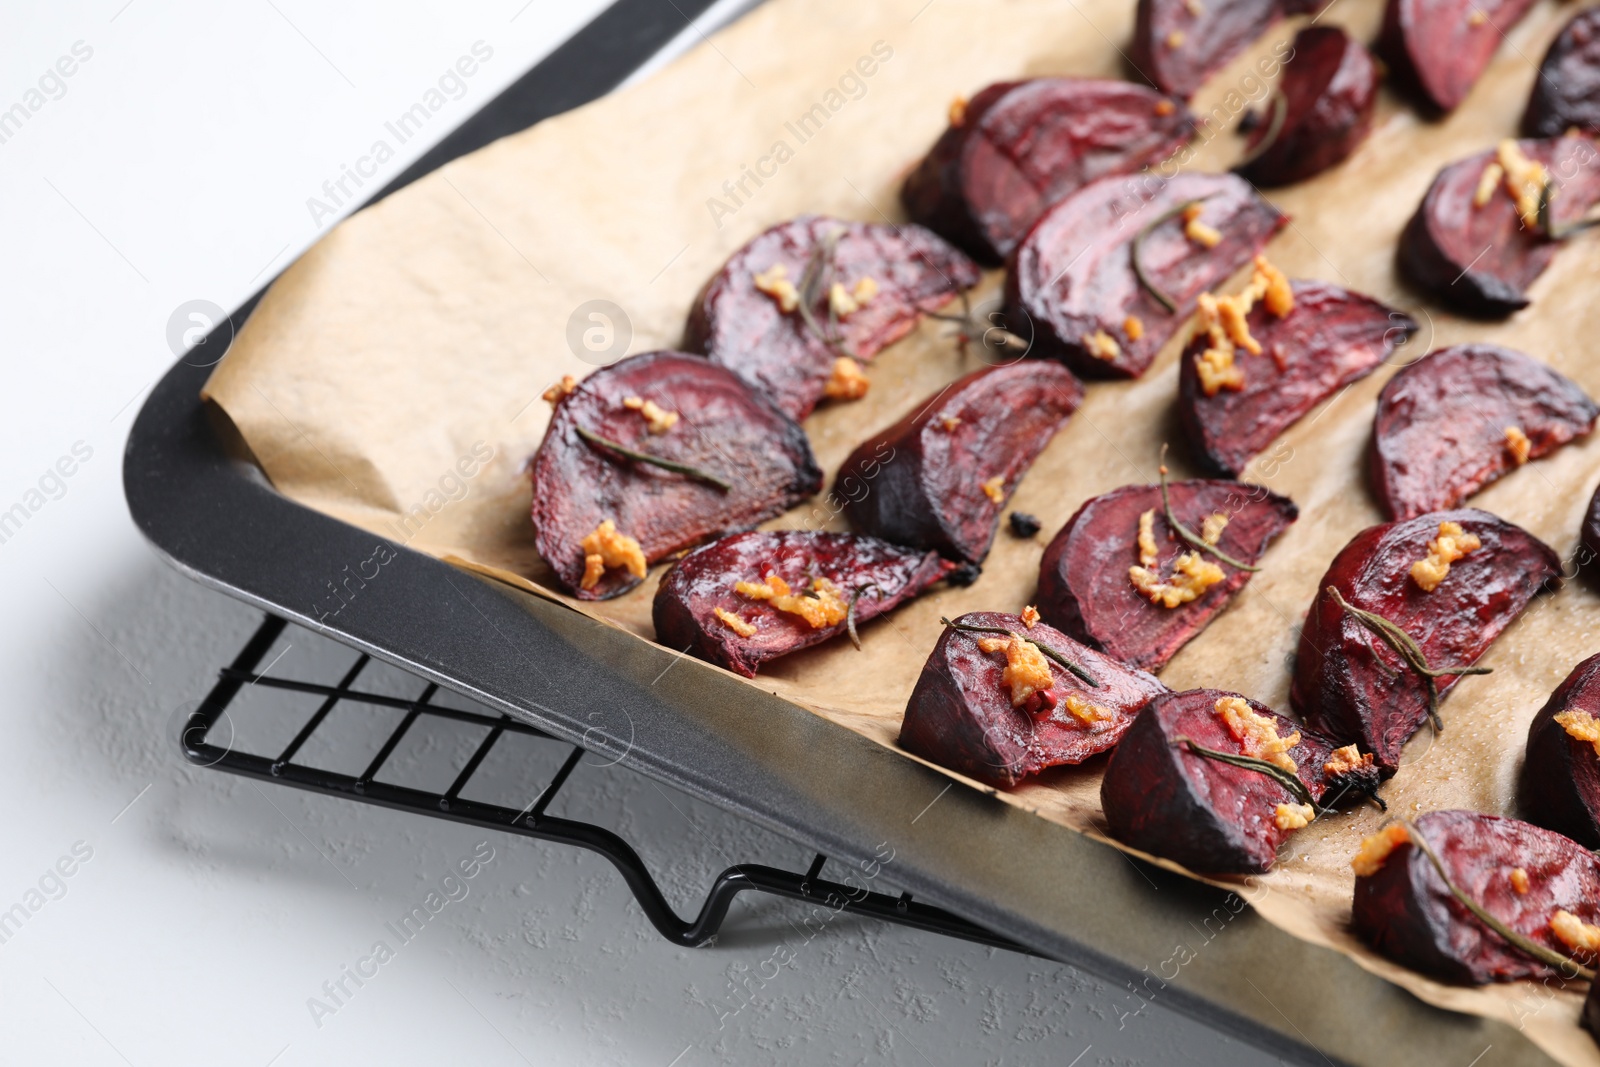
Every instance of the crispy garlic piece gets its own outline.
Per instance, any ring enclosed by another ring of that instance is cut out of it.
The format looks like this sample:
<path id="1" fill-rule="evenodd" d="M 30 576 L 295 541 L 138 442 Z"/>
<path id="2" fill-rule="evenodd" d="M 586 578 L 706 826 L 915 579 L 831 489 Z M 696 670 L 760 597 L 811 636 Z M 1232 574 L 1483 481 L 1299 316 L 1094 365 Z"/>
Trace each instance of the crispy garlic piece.
<path id="1" fill-rule="evenodd" d="M 1369 765 L 1373 762 L 1374 756 L 1370 753 L 1363 755 L 1354 743 L 1335 750 L 1323 767 L 1325 775 L 1332 777 L 1344 775 Z"/>
<path id="2" fill-rule="evenodd" d="M 1203 205 L 1194 202 L 1184 209 L 1181 216 L 1184 223 L 1184 233 L 1188 239 L 1206 248 L 1215 247 L 1222 239 L 1221 233 L 1209 225 L 1201 221 L 1200 217 L 1203 212 Z"/>
<path id="3" fill-rule="evenodd" d="M 1549 923 L 1551 931 L 1567 948 L 1572 955 L 1593 959 L 1600 955 L 1600 926 L 1588 924 L 1576 916 L 1564 910 L 1557 910 Z"/>
<path id="4" fill-rule="evenodd" d="M 1525 895 L 1529 892 L 1531 885 L 1528 873 L 1524 868 L 1516 867 L 1509 873 L 1509 880 L 1513 889 L 1518 895 Z"/>
<path id="5" fill-rule="evenodd" d="M 564 375 L 560 381 L 547 388 L 542 395 L 542 399 L 550 404 L 555 405 L 576 389 L 576 379 L 570 375 Z"/>
<path id="6" fill-rule="evenodd" d="M 1531 453 L 1531 441 L 1519 426 L 1507 426 L 1504 431 L 1506 447 L 1516 465 L 1520 466 L 1526 463 Z"/>
<path id="7" fill-rule="evenodd" d="M 830 308 L 835 315 L 842 319 L 854 313 L 867 304 L 877 295 L 879 286 L 871 276 L 864 276 L 856 281 L 852 288 L 847 290 L 843 284 L 838 282 L 833 283 L 829 291 Z"/>
<path id="8" fill-rule="evenodd" d="M 1095 358 L 1108 362 L 1116 359 L 1121 353 L 1121 348 L 1116 339 L 1101 328 L 1092 334 L 1085 335 L 1082 339 L 1083 344 L 1088 353 Z"/>
<path id="9" fill-rule="evenodd" d="M 847 356 L 840 356 L 835 359 L 830 376 L 824 387 L 824 395 L 830 399 L 843 400 L 853 400 L 863 398 L 870 389 L 870 379 L 864 374 L 860 365 L 855 359 Z"/>
<path id="10" fill-rule="evenodd" d="M 744 637 L 753 636 L 757 631 L 757 626 L 744 620 L 737 615 L 719 607 L 713 610 L 717 618 L 735 632 Z"/>
<path id="11" fill-rule="evenodd" d="M 958 95 L 952 99 L 948 109 L 948 120 L 950 125 L 954 127 L 962 127 L 965 123 L 969 100 L 963 95 Z"/>
<path id="12" fill-rule="evenodd" d="M 1144 325 L 1141 318 L 1131 315 L 1124 320 L 1123 330 L 1130 342 L 1136 342 L 1144 336 Z"/>
<path id="13" fill-rule="evenodd" d="M 1452 564 L 1482 546 L 1477 535 L 1465 532 L 1459 524 L 1451 521 L 1440 522 L 1438 536 L 1427 544 L 1428 556 L 1414 563 L 1410 570 L 1411 577 L 1424 592 L 1432 592 L 1446 577 Z"/>
<path id="14" fill-rule="evenodd" d="M 1214 396 L 1223 389 L 1241 391 L 1245 382 L 1243 371 L 1235 362 L 1236 345 L 1255 355 L 1261 354 L 1262 347 L 1249 331 L 1247 316 L 1257 300 L 1261 300 L 1270 313 L 1280 319 L 1294 309 L 1293 291 L 1285 275 L 1259 254 L 1255 257 L 1252 280 L 1244 290 L 1233 296 L 1200 295 L 1197 301 L 1197 332 L 1207 336 L 1208 346 L 1196 359 L 1196 367 L 1205 396 Z"/>
<path id="15" fill-rule="evenodd" d="M 1005 652 L 1007 663 L 1001 678 L 1002 684 L 1009 687 L 1011 704 L 1015 707 L 1022 707 L 1035 693 L 1051 689 L 1054 684 L 1054 677 L 1047 659 L 1033 643 L 1014 635 L 1010 637 L 983 637 L 978 642 L 980 650 L 987 653 Z"/>
<path id="16" fill-rule="evenodd" d="M 755 288 L 773 298 L 778 304 L 781 313 L 792 313 L 799 305 L 800 294 L 792 281 L 788 279 L 787 267 L 781 263 L 775 263 L 765 271 L 753 275 Z"/>
<path id="17" fill-rule="evenodd" d="M 1219 566 L 1202 557 L 1198 552 L 1187 552 L 1174 560 L 1174 572 L 1169 582 L 1163 582 L 1157 572 L 1141 566 L 1129 567 L 1129 578 L 1139 592 L 1161 607 L 1171 609 L 1195 600 L 1207 590 L 1225 579 L 1225 574 Z"/>
<path id="18" fill-rule="evenodd" d="M 1571 738 L 1593 744 L 1597 757 L 1600 757 L 1600 721 L 1587 711 L 1574 709 L 1557 713 L 1553 718 Z"/>
<path id="19" fill-rule="evenodd" d="M 751 599 L 768 602 L 777 610 L 799 616 L 815 629 L 839 624 L 846 619 L 849 606 L 840 589 L 826 577 L 812 578 L 810 595 L 794 593 L 786 581 L 774 573 L 769 573 L 762 583 L 742 581 L 736 582 L 734 591 Z"/>
<path id="20" fill-rule="evenodd" d="M 1020 615 L 1020 617 L 1025 627 L 1030 629 L 1041 620 L 1041 616 L 1034 605 L 1026 605 Z"/>
<path id="21" fill-rule="evenodd" d="M 648 432 L 653 435 L 663 434 L 671 430 L 679 420 L 679 413 L 662 408 L 653 401 L 634 396 L 630 396 L 623 399 L 623 407 L 629 410 L 637 411 L 646 422 Z"/>
<path id="22" fill-rule="evenodd" d="M 1077 693 L 1068 693 L 1063 702 L 1068 712 L 1085 724 L 1091 726 L 1099 722 L 1109 721 L 1114 718 L 1113 713 L 1107 708 L 1087 702 Z"/>
<path id="23" fill-rule="evenodd" d="M 1497 161 L 1504 171 L 1504 187 L 1514 202 L 1524 228 L 1532 230 L 1539 227 L 1540 206 L 1550 180 L 1548 172 L 1544 165 L 1526 157 L 1515 139 L 1505 139 L 1497 147 Z"/>
<path id="24" fill-rule="evenodd" d="M 1315 809 L 1309 804 L 1280 803 L 1275 808 L 1275 823 L 1280 830 L 1287 831 L 1297 830 L 1306 827 L 1315 817 Z"/>
<path id="25" fill-rule="evenodd" d="M 1143 568 L 1155 568 L 1159 560 L 1159 553 L 1153 530 L 1155 512 L 1153 508 L 1141 513 L 1138 530 L 1138 544 L 1140 563 Z"/>
<path id="26" fill-rule="evenodd" d="M 602 521 L 593 532 L 582 539 L 580 545 L 585 554 L 585 572 L 580 583 L 580 589 L 588 590 L 597 585 L 607 569 L 621 567 L 637 578 L 643 579 L 647 573 L 647 563 L 639 541 L 616 530 L 614 521 L 608 518 Z"/>
<path id="27" fill-rule="evenodd" d="M 1409 842 L 1409 836 L 1405 827 L 1398 823 L 1390 823 L 1377 832 L 1362 839 L 1357 854 L 1351 859 L 1351 868 L 1358 877 L 1369 877 L 1382 869 L 1389 856 L 1396 847 Z"/>
<path id="28" fill-rule="evenodd" d="M 1230 521 L 1229 516 L 1221 513 L 1213 513 L 1205 518 L 1202 522 L 1201 537 L 1206 544 L 1214 546 L 1218 543 L 1223 532 Z"/>
<path id="29" fill-rule="evenodd" d="M 1481 208 L 1487 205 L 1505 177 L 1505 170 L 1498 162 L 1492 161 L 1487 163 L 1482 173 L 1472 201 L 1475 208 Z"/>
<path id="30" fill-rule="evenodd" d="M 1276 721 L 1255 712 L 1245 700 L 1237 697 L 1224 697 L 1216 702 L 1215 711 L 1224 721 L 1234 739 L 1239 742 L 1245 755 L 1268 762 L 1291 774 L 1298 774 L 1298 764 L 1287 753 L 1301 742 L 1301 735 L 1297 730 L 1286 738 L 1278 735 Z"/>
<path id="31" fill-rule="evenodd" d="M 997 475 L 980 484 L 985 495 L 996 504 L 1002 504 L 1005 498 L 1004 492 L 1005 480 L 1005 475 Z"/>

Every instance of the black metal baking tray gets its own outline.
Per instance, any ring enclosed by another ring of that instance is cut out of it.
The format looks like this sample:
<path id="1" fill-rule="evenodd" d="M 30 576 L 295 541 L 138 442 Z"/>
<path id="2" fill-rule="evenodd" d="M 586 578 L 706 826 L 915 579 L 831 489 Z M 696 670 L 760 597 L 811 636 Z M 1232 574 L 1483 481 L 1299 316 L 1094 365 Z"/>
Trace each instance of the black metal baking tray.
<path id="1" fill-rule="evenodd" d="M 210 366 L 180 359 L 155 387 L 131 429 L 124 462 L 124 488 L 135 523 L 161 555 L 190 578 L 400 667 L 573 744 L 618 753 L 628 766 L 852 864 L 881 858 L 880 845 L 893 850 L 893 881 L 1003 936 L 1113 981 L 1110 1005 L 1127 1026 L 1141 1025 L 1144 1003 L 1173 1007 L 1296 1063 L 1545 1064 L 1550 1060 L 1512 1026 L 1431 1008 L 1335 952 L 1303 942 L 1260 919 L 1229 894 L 1136 862 L 1111 847 L 977 792 L 775 696 L 550 602 L 466 573 L 406 548 L 336 614 L 319 619 L 329 586 L 371 555 L 379 537 L 288 501 L 239 450 L 224 420 L 198 399 Z M 710 2 L 622 0 L 517 82 L 379 195 L 462 153 L 609 91 Z M 259 294 L 234 315 L 234 325 L 247 317 Z"/>

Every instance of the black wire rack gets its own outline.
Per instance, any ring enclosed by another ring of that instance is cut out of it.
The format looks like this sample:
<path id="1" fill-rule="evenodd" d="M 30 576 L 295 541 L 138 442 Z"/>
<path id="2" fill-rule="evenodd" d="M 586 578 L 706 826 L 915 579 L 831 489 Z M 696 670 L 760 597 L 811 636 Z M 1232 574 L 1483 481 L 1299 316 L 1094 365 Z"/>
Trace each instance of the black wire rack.
<path id="1" fill-rule="evenodd" d="M 285 619 L 269 614 L 198 706 L 179 723 L 179 745 L 186 760 L 195 765 L 318 793 L 586 849 L 606 858 L 626 882 L 641 909 L 660 934 L 673 943 L 696 947 L 715 937 L 735 897 L 748 890 L 815 904 L 1017 952 L 1030 950 L 936 906 L 914 901 L 908 892 L 895 897 L 821 878 L 828 858 L 819 852 L 803 875 L 760 864 L 737 864 L 717 876 L 697 915 L 687 922 L 674 911 L 636 850 L 618 834 L 597 825 L 550 815 L 548 810 L 587 751 L 511 717 L 445 706 L 435 700 L 439 687 L 428 682 L 413 699 L 356 688 L 372 657 L 361 653 L 334 685 L 269 676 L 259 665 L 288 627 Z M 571 749 L 554 774 L 522 810 L 470 799 L 462 795 L 498 743 L 512 733 Z M 211 734 L 241 693 L 252 686 L 320 697 L 316 710 L 275 756 L 245 751 L 231 737 L 226 745 L 212 742 Z M 403 741 L 445 723 L 468 724 L 486 731 L 443 793 L 392 782 L 380 777 Z M 403 715 L 356 776 L 296 760 L 339 705 L 396 710 Z"/>

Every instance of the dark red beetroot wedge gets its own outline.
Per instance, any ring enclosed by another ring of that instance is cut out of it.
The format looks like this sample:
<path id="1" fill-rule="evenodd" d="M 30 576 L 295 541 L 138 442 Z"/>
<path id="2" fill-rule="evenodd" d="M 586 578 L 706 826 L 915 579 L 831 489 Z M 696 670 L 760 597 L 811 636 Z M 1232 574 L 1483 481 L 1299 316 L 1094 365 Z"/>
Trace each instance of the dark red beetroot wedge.
<path id="1" fill-rule="evenodd" d="M 1294 307 L 1280 319 L 1258 301 L 1247 318 L 1250 333 L 1263 349 L 1258 356 L 1237 345 L 1232 358 L 1244 377 L 1241 390 L 1222 388 L 1209 397 L 1201 383 L 1197 361 L 1210 342 L 1202 333 L 1185 350 L 1180 364 L 1178 412 L 1188 438 L 1209 471 L 1236 478 L 1250 460 L 1325 398 L 1377 368 L 1418 326 L 1413 319 L 1368 297 L 1320 281 L 1297 281 L 1293 283 Z"/>
<path id="2" fill-rule="evenodd" d="M 1376 65 L 1365 47 L 1334 26 L 1312 26 L 1297 33 L 1277 91 L 1282 99 L 1274 99 L 1267 109 L 1268 119 L 1260 124 L 1247 143 L 1247 162 L 1238 168 L 1241 175 L 1257 185 L 1274 186 L 1302 181 L 1334 166 L 1350 156 L 1369 133 L 1377 94 L 1378 75 Z M 1273 118 L 1273 108 L 1282 108 L 1282 119 Z"/>
<path id="3" fill-rule="evenodd" d="M 1556 137 L 1574 128 L 1589 133 L 1600 133 L 1600 8 L 1591 7 L 1576 14 L 1553 41 L 1541 65 L 1523 120 L 1523 133 L 1529 137 Z"/>
<path id="4" fill-rule="evenodd" d="M 1518 802 L 1529 821 L 1569 837 L 1591 850 L 1600 849 L 1600 735 L 1595 720 L 1600 717 L 1600 655 L 1582 661 L 1556 690 L 1532 722 L 1527 741 L 1526 756 L 1519 781 Z"/>
<path id="5" fill-rule="evenodd" d="M 1241 700 L 1255 716 L 1267 720 L 1281 741 L 1300 735 L 1299 742 L 1282 753 L 1296 765 L 1293 772 L 1315 803 L 1324 795 L 1323 768 L 1332 754 L 1332 747 L 1264 705 L 1221 690 L 1201 689 L 1156 696 L 1139 713 L 1112 755 L 1102 785 L 1101 802 L 1112 837 L 1126 844 L 1205 874 L 1262 874 L 1272 867 L 1277 850 L 1295 828 L 1293 819 L 1279 820 L 1279 807 L 1302 803 L 1281 781 L 1258 770 L 1236 766 L 1193 751 L 1188 742 L 1220 754 L 1266 758 L 1248 731 L 1237 735 L 1218 709 L 1228 702 Z"/>
<path id="6" fill-rule="evenodd" d="M 1402 234 L 1398 249 L 1399 268 L 1418 286 L 1458 312 L 1499 318 L 1529 305 L 1526 289 L 1548 267 L 1562 243 L 1551 238 L 1537 219 L 1526 225 L 1503 180 L 1492 187 L 1484 173 L 1492 166 L 1500 168 L 1498 148 L 1449 165 L 1440 171 Z M 1546 167 L 1551 175 L 1550 223 L 1559 234 L 1579 220 L 1600 197 L 1600 150 L 1584 136 L 1512 142 L 1525 157 Z M 1479 205 L 1480 185 L 1491 191 Z"/>
<path id="7" fill-rule="evenodd" d="M 1158 670 L 1221 611 L 1250 579 L 1250 574 L 1201 553 L 1201 558 L 1220 567 L 1225 577 L 1191 601 L 1170 609 L 1156 604 L 1134 586 L 1128 571 L 1142 561 L 1138 541 L 1142 513 L 1153 510 L 1152 534 L 1160 556 L 1154 571 L 1170 578 L 1175 559 L 1193 550 L 1168 527 L 1158 485 L 1126 486 L 1086 501 L 1049 544 L 1040 563 L 1039 610 L 1047 621 L 1086 644 L 1141 669 Z M 1169 483 L 1173 514 L 1189 531 L 1200 534 L 1209 516 L 1222 515 L 1229 519 L 1215 547 L 1233 558 L 1254 566 L 1274 539 L 1298 516 L 1293 502 L 1262 487 L 1222 480 L 1194 480 Z"/>
<path id="8" fill-rule="evenodd" d="M 909 216 L 986 263 L 999 264 L 1049 205 L 1090 181 L 1109 175 L 1132 173 L 1166 158 L 1194 136 L 1195 118 L 1182 103 L 1130 82 L 1094 79 L 1040 78 L 989 85 L 965 105 L 952 108 L 952 123 L 903 186 L 900 196 Z"/>
<path id="9" fill-rule="evenodd" d="M 1165 92 L 1187 100 L 1215 72 L 1287 14 L 1309 13 L 1324 5 L 1320 0 L 1140 0 L 1136 12 L 1136 22 L 1129 58 L 1134 71 Z"/>
<path id="10" fill-rule="evenodd" d="M 1035 341 L 1030 354 L 1060 359 L 1086 378 L 1137 377 L 1148 367 L 1163 344 L 1184 324 L 1199 294 L 1216 287 L 1257 254 L 1287 220 L 1236 174 L 1183 173 L 1169 179 L 1148 174 L 1100 179 L 1059 202 L 1044 215 L 1016 249 L 1007 278 L 1008 322 L 1029 324 Z M 1220 242 L 1211 248 L 1186 235 L 1187 224 L 1176 211 L 1190 201 L 1201 201 L 1198 222 L 1220 234 Z M 1174 307 L 1169 311 L 1136 273 L 1132 250 L 1137 242 L 1143 275 Z"/>
<path id="11" fill-rule="evenodd" d="M 835 494 L 845 498 L 844 510 L 857 530 L 897 543 L 936 551 L 949 558 L 978 563 L 987 555 L 1003 510 L 1018 482 L 1080 402 L 1083 388 L 1068 370 L 1048 362 L 1023 361 L 976 371 L 938 392 L 894 425 L 864 441 L 845 461 L 835 481 Z"/>
<path id="12" fill-rule="evenodd" d="M 1447 112 L 1459 105 L 1479 78 L 1503 40 L 1530 8 L 1534 0 L 1389 0 L 1376 49 L 1395 72 L 1396 80 L 1437 110 Z"/>
<path id="13" fill-rule="evenodd" d="M 730 371 L 693 355 L 657 351 L 630 357 L 595 372 L 557 399 L 549 429 L 532 462 L 533 518 L 538 550 L 567 590 L 585 601 L 617 596 L 637 585 L 644 575 L 609 560 L 602 574 L 585 589 L 586 557 L 595 553 L 583 544 L 609 519 L 617 535 L 635 540 L 647 564 L 727 532 L 754 526 L 817 492 L 822 478 L 802 429 Z M 721 479 L 724 486 L 623 455 L 593 437 Z M 662 432 L 653 432 L 647 412 L 627 403 L 634 398 L 651 403 L 676 422 Z"/>
<path id="14" fill-rule="evenodd" d="M 922 314 L 938 309 L 980 280 L 979 269 L 967 256 L 921 226 L 896 226 L 806 215 L 770 228 L 736 252 L 699 293 L 686 328 L 685 347 L 735 371 L 755 388 L 768 394 L 791 418 L 802 419 L 824 398 L 837 360 L 843 355 L 866 361 L 913 329 Z M 775 266 L 783 268 L 784 279 L 799 291 L 810 266 L 820 271 L 808 322 L 799 307 L 785 313 L 776 297 L 755 287 L 757 274 L 767 275 Z M 861 281 L 870 278 L 877 291 L 856 310 L 830 323 L 829 291 L 836 282 L 852 295 Z"/>
<path id="15" fill-rule="evenodd" d="M 1392 518 L 1405 518 L 1452 507 L 1530 459 L 1536 459 L 1591 431 L 1600 410 L 1575 383 L 1521 352 L 1490 345 L 1466 344 L 1438 350 L 1403 369 L 1387 382 L 1378 399 L 1370 461 L 1373 484 L 1381 506 Z"/>
<path id="16" fill-rule="evenodd" d="M 855 600 L 855 621 L 859 625 L 889 611 L 920 593 L 955 566 L 933 554 L 904 549 L 877 539 L 848 534 L 798 531 L 747 532 L 731 535 L 696 550 L 671 567 L 661 579 L 652 607 L 657 641 L 752 678 L 761 663 L 825 641 L 847 631 L 849 604 Z M 775 596 L 764 600 L 738 591 L 739 582 L 768 587 Z M 784 611 L 783 589 L 768 582 L 772 574 L 781 579 L 794 599 Z"/>
<path id="17" fill-rule="evenodd" d="M 1354 608 L 1377 615 L 1410 636 L 1431 669 L 1472 665 L 1540 590 L 1559 578 L 1559 562 L 1554 551 L 1529 533 L 1484 511 L 1466 509 L 1440 512 L 1364 529 L 1336 556 L 1320 583 L 1301 634 L 1290 701 L 1307 725 L 1342 744 L 1353 743 L 1373 754 L 1386 779 L 1397 770 L 1402 746 L 1429 717 L 1429 701 L 1426 681 L 1384 637 L 1344 609 L 1328 590 L 1331 585 Z M 1454 523 L 1480 544 L 1452 562 L 1431 590 L 1424 589 L 1412 569 L 1420 561 L 1445 558 L 1431 550 L 1445 523 Z M 1441 697 L 1454 685 L 1457 675 L 1445 675 L 1436 682 Z"/>
<path id="18" fill-rule="evenodd" d="M 1474 984 L 1558 976 L 1557 966 L 1541 961 L 1506 940 L 1459 902 L 1427 854 L 1415 845 L 1397 822 L 1365 840 L 1352 866 L 1357 871 L 1352 912 L 1353 930 L 1383 955 L 1444 981 Z M 1551 920 L 1559 910 L 1591 925 L 1600 922 L 1600 861 L 1576 843 L 1560 835 L 1517 820 L 1469 811 L 1436 811 L 1416 819 L 1415 828 L 1436 855 L 1456 888 L 1512 931 L 1553 952 L 1572 958 L 1574 951 L 1551 930 Z"/>
<path id="19" fill-rule="evenodd" d="M 1580 544 L 1583 550 L 1578 559 L 1581 568 L 1587 570 L 1593 575 L 1600 577 L 1600 486 L 1597 486 L 1585 514 L 1583 524 L 1580 530 Z"/>
<path id="20" fill-rule="evenodd" d="M 1600 1043 L 1600 982 L 1595 982 L 1590 985 L 1589 992 L 1585 1000 L 1580 1019 L 1580 1026 Z"/>
<path id="21" fill-rule="evenodd" d="M 1029 627 L 1018 615 L 976 611 L 955 619 L 956 625 L 1001 628 L 1050 648 L 1085 670 L 1098 685 L 1092 685 L 1054 661 L 1048 663 L 1053 681 L 1048 708 L 1041 700 L 1038 713 L 1012 704 L 1012 690 L 1003 677 L 1009 661 L 1005 651 L 983 652 L 978 643 L 989 636 L 1006 642 L 1004 635 L 967 632 L 947 626 L 924 667 L 907 706 L 899 741 L 904 748 L 930 761 L 998 787 L 1007 788 L 1050 767 L 1078 764 L 1115 746 L 1147 699 L 1167 691 L 1155 678 L 1083 646 L 1040 621 Z"/>

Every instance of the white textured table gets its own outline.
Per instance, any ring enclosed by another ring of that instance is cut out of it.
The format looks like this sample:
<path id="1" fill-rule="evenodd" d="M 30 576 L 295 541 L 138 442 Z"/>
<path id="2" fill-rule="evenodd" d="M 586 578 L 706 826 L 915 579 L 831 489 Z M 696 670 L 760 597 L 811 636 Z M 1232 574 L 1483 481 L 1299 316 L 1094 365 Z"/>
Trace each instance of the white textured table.
<path id="1" fill-rule="evenodd" d="M 0 42 L 0 181 L 0 328 L 9 375 L 0 406 L 0 584 L 6 602 L 0 776 L 10 806 L 0 858 L 0 1029 L 7 1062 L 162 1065 L 361 1063 L 612 1064 L 908 1063 L 1266 1063 L 1269 1059 L 1156 1007 L 1069 968 L 842 916 L 811 936 L 796 905 L 743 896 L 714 948 L 685 951 L 657 938 L 608 864 L 594 856 L 427 820 L 190 769 L 175 753 L 174 724 L 256 625 L 255 612 L 192 585 L 157 562 L 133 530 L 120 495 L 120 453 L 133 414 L 188 327 L 191 301 L 235 307 L 344 213 L 592 16 L 600 0 L 503 0 L 471 6 L 289 0 L 107 0 L 13 9 Z M 695 906 L 718 870 L 744 860 L 804 869 L 809 852 L 622 770 L 581 769 L 560 801 L 560 812 L 608 824 L 637 844 L 681 911 Z M 392 927 L 466 858 L 492 854 L 470 880 L 445 886 L 448 903 L 408 941 Z M 295 634 L 277 670 L 306 677 L 343 663 L 343 651 Z M 440 107 L 402 142 L 389 123 L 428 95 L 465 55 L 474 73 L 443 82 Z M 756 977 L 781 945 L 790 962 L 766 982 Z"/>

